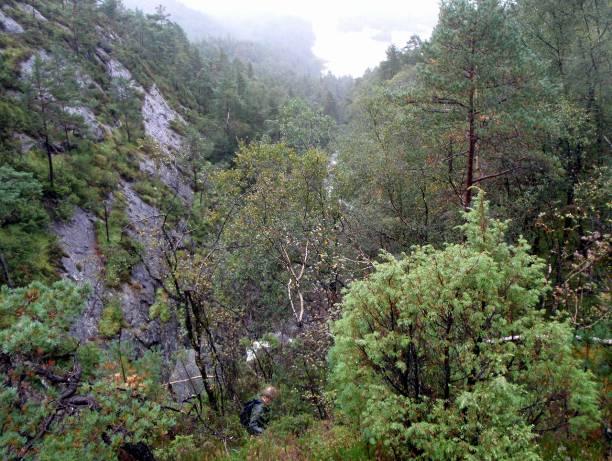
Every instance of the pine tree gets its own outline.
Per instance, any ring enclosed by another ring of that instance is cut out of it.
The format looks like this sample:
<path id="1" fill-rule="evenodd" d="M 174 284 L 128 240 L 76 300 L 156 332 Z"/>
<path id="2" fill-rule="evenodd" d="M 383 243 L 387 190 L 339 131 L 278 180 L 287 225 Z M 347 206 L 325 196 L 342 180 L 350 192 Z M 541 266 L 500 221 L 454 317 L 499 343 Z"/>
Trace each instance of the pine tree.
<path id="1" fill-rule="evenodd" d="M 35 59 L 30 80 L 26 90 L 26 94 L 31 107 L 38 116 L 38 120 L 44 142 L 44 145 L 47 156 L 48 164 L 48 177 L 51 190 L 54 186 L 53 153 L 51 142 L 50 112 L 51 96 L 48 91 L 48 84 L 49 78 L 43 66 L 42 60 L 37 56 Z"/>
<path id="2" fill-rule="evenodd" d="M 23 284 L 30 280 L 33 274 L 39 275 L 46 272 L 40 266 L 40 260 L 48 257 L 50 236 L 41 238 L 40 233 L 47 234 L 46 229 L 48 218 L 42 203 L 42 185 L 29 173 L 19 172 L 6 165 L 0 168 L 0 284 L 5 284 L 10 287 Z"/>
<path id="3" fill-rule="evenodd" d="M 191 177 L 193 191 L 196 193 L 200 191 L 202 179 L 201 172 L 206 166 L 213 148 L 212 143 L 208 141 L 195 129 L 191 127 L 187 130 L 185 141 L 179 154 L 179 161 L 189 170 Z"/>
<path id="4" fill-rule="evenodd" d="M 448 179 L 466 210 L 470 205 L 473 187 L 498 178 L 502 179 L 513 174 L 523 177 L 529 164 L 532 172 L 542 168 L 542 162 L 538 160 L 541 143 L 537 137 L 546 122 L 545 89 L 542 85 L 540 69 L 530 53 L 521 41 L 521 35 L 511 9 L 501 0 L 451 0 L 442 3 L 439 20 L 430 41 L 424 48 L 424 63 L 419 73 L 419 82 L 422 93 L 408 101 L 420 106 L 424 111 L 422 117 L 432 122 L 433 136 L 437 141 L 428 154 L 448 170 Z"/>
<path id="5" fill-rule="evenodd" d="M 54 189 L 54 179 L 53 156 L 56 152 L 71 148 L 69 135 L 69 131 L 80 125 L 80 117 L 72 115 L 68 109 L 70 105 L 79 101 L 78 85 L 75 79 L 75 69 L 65 57 L 58 52 L 57 56 L 43 61 L 40 56 L 36 56 L 31 73 L 25 85 L 25 98 L 29 107 L 35 115 L 35 125 L 42 138 L 48 162 L 48 174 L 50 189 Z M 60 135 L 64 141 L 64 146 L 55 141 Z"/>
<path id="6" fill-rule="evenodd" d="M 140 120 L 140 101 L 132 83 L 124 78 L 118 78 L 113 81 L 113 85 L 111 89 L 111 95 L 113 102 L 113 108 L 117 113 L 127 137 L 128 142 L 132 142 L 135 130 Z"/>
<path id="7" fill-rule="evenodd" d="M 97 0 L 71 0 L 70 28 L 72 32 L 72 47 L 76 54 L 85 54 L 94 49 L 97 42 L 95 27 L 97 16 Z"/>
<path id="8" fill-rule="evenodd" d="M 383 80 L 390 80 L 400 71 L 401 67 L 401 53 L 395 45 L 391 45 L 386 51 L 386 60 L 380 63 L 380 68 Z"/>
<path id="9" fill-rule="evenodd" d="M 160 377 L 155 374 L 155 362 L 149 353 L 140 362 L 128 363 L 121 355 L 119 364 L 111 346 L 107 356 L 91 344 L 80 344 L 69 333 L 71 323 L 81 310 L 88 291 L 65 280 L 49 286 L 36 282 L 22 288 L 10 289 L 4 286 L 0 287 L 0 376 L 3 385 L 0 389 L 0 455 L 1 459 L 80 460 L 93 460 L 116 459 L 116 450 L 127 440 L 143 441 L 162 436 L 174 421 L 161 408 L 160 403 L 164 397 L 153 383 Z"/>

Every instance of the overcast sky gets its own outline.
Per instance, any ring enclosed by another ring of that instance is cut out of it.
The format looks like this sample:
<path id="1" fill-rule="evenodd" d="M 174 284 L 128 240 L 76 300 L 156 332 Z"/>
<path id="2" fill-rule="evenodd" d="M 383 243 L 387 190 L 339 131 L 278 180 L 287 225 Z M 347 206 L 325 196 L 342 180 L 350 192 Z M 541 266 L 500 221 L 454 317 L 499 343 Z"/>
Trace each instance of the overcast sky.
<path id="1" fill-rule="evenodd" d="M 392 42 L 402 47 L 412 34 L 417 34 L 424 38 L 428 38 L 437 20 L 438 0 L 245 0 L 180 0 L 183 4 L 211 15 L 220 17 L 235 16 L 252 16 L 269 14 L 297 16 L 309 20 L 312 24 L 317 39 L 313 49 L 314 54 L 325 61 L 328 70 L 337 75 L 350 75 L 358 77 L 369 67 L 374 67 L 384 58 L 386 49 Z"/>

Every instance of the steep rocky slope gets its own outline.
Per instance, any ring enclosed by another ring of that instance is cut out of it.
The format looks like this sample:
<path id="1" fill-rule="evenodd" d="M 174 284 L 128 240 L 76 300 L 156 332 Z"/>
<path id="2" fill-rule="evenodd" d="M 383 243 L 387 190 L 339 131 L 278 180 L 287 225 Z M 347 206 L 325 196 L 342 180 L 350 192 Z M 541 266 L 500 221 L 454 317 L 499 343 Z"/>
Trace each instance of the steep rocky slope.
<path id="1" fill-rule="evenodd" d="M 79 133 L 72 129 L 72 135 L 81 137 L 79 142 L 116 146 L 122 126 L 120 119 L 110 117 L 113 85 L 120 80 L 126 80 L 137 94 L 143 136 L 162 156 L 153 159 L 145 153 L 135 151 L 137 146 L 129 147 L 128 155 L 137 157 L 138 169 L 120 176 L 114 190 L 101 194 L 104 203 L 86 203 L 79 197 L 66 216 L 54 217 L 50 227 L 63 254 L 58 261 L 59 275 L 91 287 L 87 306 L 73 328 L 73 334 L 82 341 L 102 338 L 100 322 L 109 303 L 118 302 L 121 310 L 120 328 L 117 334 L 106 335 L 131 343 L 136 351 L 159 346 L 168 361 L 179 347 L 180 336 L 176 319 L 163 323 L 149 318 L 149 307 L 155 302 L 155 294 L 163 275 L 158 249 L 160 236 L 161 211 L 139 195 L 136 185 L 161 182 L 187 207 L 193 194 L 176 163 L 176 152 L 181 149 L 183 139 L 172 127 L 172 123 L 186 124 L 179 107 L 173 107 L 156 84 L 154 73 L 147 82 L 138 82 L 129 68 L 116 54 L 116 50 L 125 47 L 124 39 L 106 25 L 99 23 L 90 39 L 94 53 L 84 56 L 75 53 L 62 41 L 36 40 L 36 28 L 42 26 L 45 32 L 62 35 L 69 27 L 66 22 L 68 12 L 53 4 L 9 2 L 0 9 L 0 35 L 2 57 L 9 57 L 20 81 L 11 92 L 3 92 L 3 96 L 17 103 L 25 98 L 28 82 L 34 79 L 35 67 L 51 62 L 55 64 L 58 53 L 69 54 L 79 87 L 92 91 L 95 96 L 88 98 L 79 97 L 63 110 L 80 121 L 85 128 Z M 122 207 L 127 226 L 121 232 L 138 244 L 140 257 L 128 269 L 127 277 L 118 284 L 109 284 L 107 279 L 108 261 L 113 255 L 101 251 L 104 222 L 100 207 L 113 214 L 115 207 Z M 22 153 L 43 150 L 44 141 L 30 130 L 15 134 Z M 61 161 L 64 154 L 58 149 L 55 162 Z"/>

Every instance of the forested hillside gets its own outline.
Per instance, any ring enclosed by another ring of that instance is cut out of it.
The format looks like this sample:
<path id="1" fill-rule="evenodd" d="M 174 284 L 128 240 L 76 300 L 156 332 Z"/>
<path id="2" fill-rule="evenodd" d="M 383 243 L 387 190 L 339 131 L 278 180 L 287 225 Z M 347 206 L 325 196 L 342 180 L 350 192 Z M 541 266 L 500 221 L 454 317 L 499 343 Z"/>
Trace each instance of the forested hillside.
<path id="1" fill-rule="evenodd" d="M 610 142 L 612 53 L 609 4 L 599 0 L 448 0 L 441 3 L 438 22 L 430 38 L 406 37 L 406 47 L 390 46 L 386 59 L 359 79 L 321 74 L 321 64 L 311 52 L 313 32 L 301 21 L 270 17 L 269 24 L 221 24 L 172 2 L 169 9 L 130 10 L 119 0 L 6 0 L 0 7 L 0 458 L 10 460 L 528 460 L 600 460 L 611 456 L 610 372 L 612 337 L 610 318 Z M 249 436 L 240 422 L 241 409 L 268 384 L 281 391 L 270 407 L 270 421 L 263 436 Z M 294 48 L 276 38 L 294 32 L 300 39 Z"/>

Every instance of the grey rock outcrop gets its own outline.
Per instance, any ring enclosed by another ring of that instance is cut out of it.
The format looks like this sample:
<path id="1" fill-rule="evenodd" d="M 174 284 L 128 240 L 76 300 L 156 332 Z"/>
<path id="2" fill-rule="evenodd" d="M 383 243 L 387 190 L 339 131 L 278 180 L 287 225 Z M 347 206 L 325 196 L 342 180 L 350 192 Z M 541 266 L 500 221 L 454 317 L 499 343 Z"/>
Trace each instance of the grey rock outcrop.
<path id="1" fill-rule="evenodd" d="M 13 137 L 19 145 L 19 150 L 22 155 L 28 152 L 37 145 L 37 141 L 27 135 L 23 133 L 13 133 Z"/>
<path id="2" fill-rule="evenodd" d="M 176 150 L 180 149 L 182 141 L 180 136 L 171 128 L 171 123 L 175 121 L 184 123 L 184 120 L 172 109 L 155 84 L 145 95 L 144 103 L 142 109 L 142 113 L 146 134 L 155 140 L 166 153 L 172 150 Z"/>
<path id="3" fill-rule="evenodd" d="M 27 60 L 20 63 L 20 72 L 22 77 L 28 77 L 32 75 L 34 64 L 37 57 L 43 62 L 47 61 L 51 59 L 51 55 L 44 50 L 40 49 L 32 54 Z"/>
<path id="4" fill-rule="evenodd" d="M 140 170 L 159 177 L 161 181 L 176 192 L 184 201 L 189 202 L 193 196 L 193 192 L 185 179 L 176 163 L 176 153 L 181 147 L 183 139 L 170 127 L 173 122 L 185 123 L 184 119 L 172 109 L 155 84 L 151 89 L 145 93 L 144 103 L 142 109 L 142 113 L 146 134 L 158 144 L 162 154 L 162 161 L 156 163 L 149 159 L 144 159 L 140 165 Z"/>
<path id="5" fill-rule="evenodd" d="M 174 161 L 173 155 L 165 154 L 161 162 L 155 162 L 149 158 L 143 158 L 139 165 L 139 169 L 144 172 L 153 177 L 157 177 L 166 185 L 176 193 L 184 202 L 189 203 L 193 197 L 193 191 L 186 181 L 183 174 L 179 170 Z"/>
<path id="6" fill-rule="evenodd" d="M 36 20 L 42 22 L 47 22 L 47 18 L 40 13 L 37 9 L 32 6 L 28 4 L 22 3 L 18 3 L 17 6 L 20 10 L 26 14 L 30 15 Z"/>
<path id="7" fill-rule="evenodd" d="M 93 139 L 97 141 L 101 141 L 104 139 L 106 131 L 104 127 L 99 123 L 94 114 L 92 110 L 87 107 L 83 106 L 78 106 L 76 107 L 66 107 L 65 111 L 69 113 L 69 114 L 78 116 L 82 118 L 85 125 L 87 126 L 89 133 Z"/>
<path id="8" fill-rule="evenodd" d="M 132 75 L 128 69 L 124 66 L 117 59 L 111 58 L 106 64 L 108 74 L 112 78 L 122 78 L 126 80 L 131 81 L 132 79 Z"/>
<path id="9" fill-rule="evenodd" d="M 123 182 L 121 187 L 127 203 L 127 212 L 130 225 L 128 233 L 142 244 L 142 262 L 138 263 L 132 270 L 129 282 L 124 284 L 117 290 L 110 289 L 105 285 L 104 274 L 105 268 L 103 260 L 98 250 L 95 225 L 96 219 L 94 215 L 77 207 L 71 219 L 66 222 L 55 222 L 52 228 L 64 253 L 62 275 L 81 285 L 89 285 L 91 289 L 84 311 L 72 326 L 72 334 L 82 342 L 98 337 L 100 319 L 106 302 L 111 299 L 119 299 L 126 328 L 121 329 L 121 340 L 131 343 L 136 351 L 142 352 L 150 347 L 159 346 L 166 361 L 170 361 L 178 346 L 179 336 L 177 322 L 173 317 L 166 324 L 149 318 L 149 308 L 155 301 L 155 294 L 162 276 L 162 270 L 157 240 L 161 223 L 161 219 L 157 210 L 143 202 L 128 183 Z"/>
<path id="10" fill-rule="evenodd" d="M 121 292 L 121 303 L 125 320 L 131 326 L 130 330 L 124 332 L 124 339 L 134 339 L 143 346 L 148 348 L 155 345 L 160 345 L 165 360 L 169 360 L 176 350 L 179 336 L 177 323 L 175 319 L 163 323 L 149 318 L 149 308 L 155 301 L 155 293 L 163 277 L 163 267 L 161 257 L 161 246 L 163 242 L 161 227 L 163 220 L 158 210 L 143 201 L 127 182 L 123 182 L 121 187 L 127 203 L 127 213 L 130 224 L 129 235 L 141 244 L 143 249 L 141 256 L 142 262 L 133 267 L 130 283 L 123 286 Z"/>
<path id="11" fill-rule="evenodd" d="M 101 93 L 105 92 L 100 85 L 96 82 L 86 73 L 80 69 L 78 69 L 75 76 L 77 83 L 81 89 L 94 88 Z"/>
<path id="12" fill-rule="evenodd" d="M 123 79 L 129 82 L 131 86 L 139 92 L 144 94 L 144 88 L 135 81 L 133 79 L 131 72 L 119 61 L 102 48 L 98 47 L 95 52 L 95 55 L 99 62 L 105 67 L 107 75 L 112 79 Z"/>
<path id="13" fill-rule="evenodd" d="M 5 14 L 4 12 L 0 10 L 0 24 L 5 32 L 13 34 L 20 34 L 24 32 L 24 28 L 18 23 L 13 19 Z"/>
<path id="14" fill-rule="evenodd" d="M 203 392 L 203 382 L 200 371 L 195 362 L 195 351 L 192 349 L 187 349 L 177 354 L 175 365 L 170 376 L 169 383 L 176 400 L 179 402 L 183 402 L 188 399 L 193 395 Z"/>
<path id="15" fill-rule="evenodd" d="M 104 265 L 98 252 L 95 227 L 95 216 L 77 207 L 71 219 L 67 222 L 55 223 L 52 227 L 59 240 L 60 245 L 65 255 L 62 259 L 64 271 L 64 276 L 71 279 L 80 285 L 90 285 L 91 291 L 85 309 L 72 327 L 73 334 L 82 341 L 95 337 L 98 332 L 98 323 L 102 312 L 105 290 L 103 277 Z"/>

